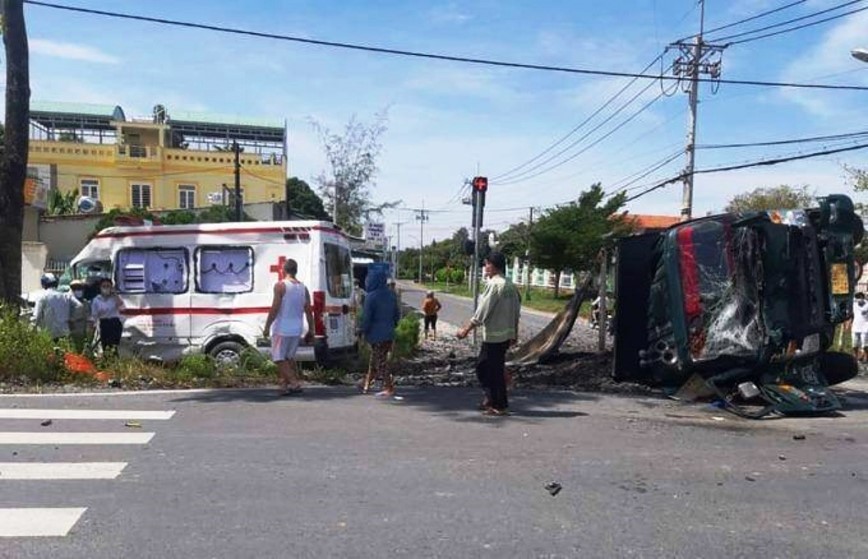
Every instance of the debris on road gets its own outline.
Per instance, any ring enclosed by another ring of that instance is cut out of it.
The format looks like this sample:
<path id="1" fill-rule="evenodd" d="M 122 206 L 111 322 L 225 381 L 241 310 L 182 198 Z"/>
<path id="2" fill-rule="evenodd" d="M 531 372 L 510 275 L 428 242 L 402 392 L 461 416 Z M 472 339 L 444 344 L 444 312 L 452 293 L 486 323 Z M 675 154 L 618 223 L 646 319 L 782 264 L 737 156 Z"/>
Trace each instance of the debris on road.
<path id="1" fill-rule="evenodd" d="M 803 434 L 795 434 L 797 435 L 793 435 L 793 440 L 805 440 L 806 438 L 807 437 Z"/>
<path id="2" fill-rule="evenodd" d="M 41 422 L 41 426 L 46 427 L 52 425 L 53 421 L 51 419 L 47 419 Z"/>
<path id="3" fill-rule="evenodd" d="M 557 482 L 552 481 L 545 485 L 545 489 L 549 492 L 552 497 L 556 496 L 562 489 L 562 485 Z"/>
<path id="4" fill-rule="evenodd" d="M 140 422 L 136 421 L 127 421 L 125 424 L 126 427 L 131 428 L 141 428 L 142 426 Z"/>

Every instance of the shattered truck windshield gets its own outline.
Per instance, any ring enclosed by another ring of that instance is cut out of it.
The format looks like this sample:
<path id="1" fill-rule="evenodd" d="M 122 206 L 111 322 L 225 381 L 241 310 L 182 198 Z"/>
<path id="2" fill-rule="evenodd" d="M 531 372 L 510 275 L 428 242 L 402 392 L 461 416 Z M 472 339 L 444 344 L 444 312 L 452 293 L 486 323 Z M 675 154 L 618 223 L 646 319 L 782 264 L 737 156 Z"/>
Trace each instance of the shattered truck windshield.
<path id="1" fill-rule="evenodd" d="M 687 324 L 689 353 L 692 360 L 701 361 L 715 359 L 724 355 L 743 356 L 754 356 L 760 351 L 764 335 L 759 307 L 758 279 L 761 275 L 756 256 L 756 234 L 748 228 L 733 228 L 728 222 L 708 221 L 679 229 L 676 233 L 679 250 L 679 267 L 685 319 Z"/>

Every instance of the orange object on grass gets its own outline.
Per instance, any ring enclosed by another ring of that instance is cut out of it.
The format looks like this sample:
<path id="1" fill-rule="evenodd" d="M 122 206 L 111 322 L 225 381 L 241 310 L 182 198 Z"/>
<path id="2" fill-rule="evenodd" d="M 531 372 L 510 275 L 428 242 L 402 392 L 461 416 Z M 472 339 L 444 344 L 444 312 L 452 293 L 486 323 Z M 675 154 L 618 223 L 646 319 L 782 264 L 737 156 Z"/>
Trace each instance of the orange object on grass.
<path id="1" fill-rule="evenodd" d="M 67 370 L 74 373 L 89 374 L 93 375 L 97 373 L 96 368 L 92 361 L 83 355 L 67 352 L 64 356 L 64 364 Z"/>

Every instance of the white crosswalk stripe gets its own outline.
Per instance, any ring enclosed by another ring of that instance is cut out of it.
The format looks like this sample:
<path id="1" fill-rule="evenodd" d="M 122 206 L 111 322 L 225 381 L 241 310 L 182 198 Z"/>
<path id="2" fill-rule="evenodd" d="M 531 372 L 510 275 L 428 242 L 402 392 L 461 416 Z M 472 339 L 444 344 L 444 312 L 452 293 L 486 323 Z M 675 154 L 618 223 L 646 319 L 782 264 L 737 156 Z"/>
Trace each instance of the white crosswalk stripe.
<path id="1" fill-rule="evenodd" d="M 85 506 L 80 508 L 0 508 L 0 537 L 35 537 L 66 536 L 87 509 Z"/>
<path id="2" fill-rule="evenodd" d="M 170 420 L 175 412 L 171 411 L 114 410 L 70 409 L 44 409 L 22 408 L 0 408 L 0 419 L 69 419 L 92 420 L 107 420 L 111 419 L 124 420 Z"/>
<path id="3" fill-rule="evenodd" d="M 40 431 L 0 431 L 0 446 L 83 445 L 86 449 L 100 446 L 143 445 L 150 443 L 156 433 L 138 429 L 130 430 L 129 427 L 140 427 L 139 421 L 168 421 L 176 412 L 169 410 L 111 410 L 75 409 L 0 408 L 0 420 L 41 420 L 46 422 Z M 58 507 L 31 507 L 3 508 L 4 484 L 73 480 L 116 480 L 127 466 L 127 462 L 40 462 L 23 460 L 18 462 L 0 462 L 0 538 L 37 537 L 58 537 L 67 536 L 88 508 L 65 506 L 81 504 L 80 497 L 69 503 L 58 503 Z M 137 421 L 122 431 L 70 431 L 71 421 Z M 59 420 L 54 426 L 45 420 Z M 0 428 L 10 428 L 0 421 Z M 62 424 L 63 431 L 53 430 Z"/>
<path id="4" fill-rule="evenodd" d="M 127 464 L 126 462 L 7 462 L 0 464 L 0 481 L 5 480 L 71 480 L 94 479 L 114 479 L 118 477 Z"/>
<path id="5" fill-rule="evenodd" d="M 147 444 L 155 434 L 153 432 L 135 433 L 101 432 L 43 432 L 0 432 L 0 444 L 33 445 L 88 445 L 107 444 L 111 445 L 128 444 Z"/>

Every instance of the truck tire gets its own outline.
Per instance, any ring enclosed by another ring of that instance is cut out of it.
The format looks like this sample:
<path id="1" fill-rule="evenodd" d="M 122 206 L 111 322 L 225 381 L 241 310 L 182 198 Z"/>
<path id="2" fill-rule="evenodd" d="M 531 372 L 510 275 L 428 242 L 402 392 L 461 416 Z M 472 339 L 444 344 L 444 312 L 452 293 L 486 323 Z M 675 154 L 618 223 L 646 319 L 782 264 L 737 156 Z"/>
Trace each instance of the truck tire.
<path id="1" fill-rule="evenodd" d="M 210 350 L 208 354 L 215 362 L 220 367 L 234 368 L 240 366 L 241 362 L 241 355 L 245 348 L 245 345 L 239 342 L 231 340 L 228 340 L 215 344 Z"/>

